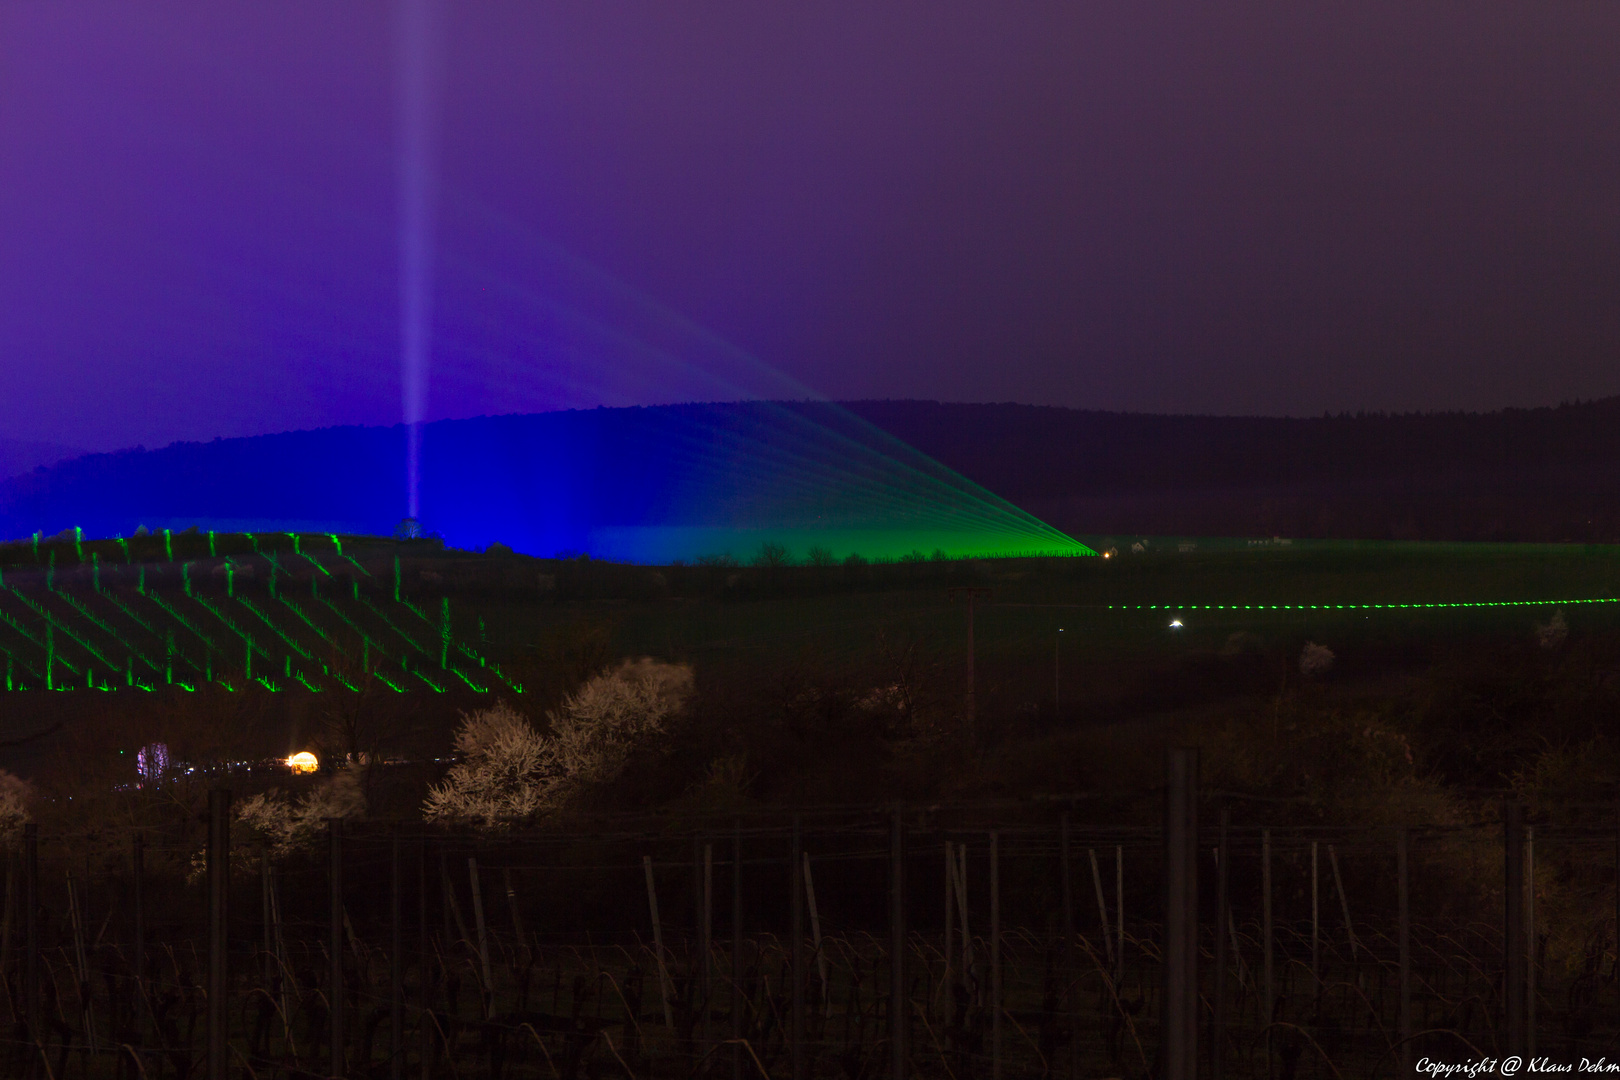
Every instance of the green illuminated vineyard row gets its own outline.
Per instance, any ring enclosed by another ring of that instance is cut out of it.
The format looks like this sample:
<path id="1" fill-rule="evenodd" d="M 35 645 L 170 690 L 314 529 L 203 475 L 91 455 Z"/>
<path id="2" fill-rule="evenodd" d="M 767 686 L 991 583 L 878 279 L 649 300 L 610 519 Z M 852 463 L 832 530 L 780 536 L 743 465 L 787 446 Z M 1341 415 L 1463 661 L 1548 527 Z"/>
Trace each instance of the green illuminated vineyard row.
<path id="1" fill-rule="evenodd" d="M 273 693 L 299 686 L 313 693 L 339 688 L 357 692 L 351 667 L 399 694 L 418 686 L 442 693 L 455 682 L 478 694 L 500 689 L 521 694 L 523 688 L 471 647 L 453 637 L 448 599 L 442 602 L 436 620 L 402 598 L 375 603 L 354 587 L 352 618 L 311 580 L 307 611 L 280 590 L 277 578 L 289 578 L 283 561 L 272 559 L 268 603 L 237 595 L 228 572 L 226 596 L 210 599 L 192 591 L 188 564 L 182 568 L 182 592 L 163 596 L 146 587 L 144 572 L 134 593 L 120 597 L 100 586 L 80 597 L 47 583 L 46 591 L 30 596 L 0 580 L 0 599 L 12 600 L 24 610 L 0 611 L 0 647 L 7 689 L 154 689 L 165 684 L 189 691 L 206 684 L 232 691 L 255 684 Z M 295 542 L 293 554 L 330 579 L 331 572 Z M 431 635 L 418 640 L 400 622 L 423 622 Z M 323 629 L 315 613 L 326 612 L 343 626 Z M 354 633 L 356 645 L 344 648 L 345 630 Z M 320 640 L 318 646 L 299 636 L 304 630 Z M 323 645 L 333 664 L 317 657 Z M 384 640 L 400 642 L 391 652 Z"/>

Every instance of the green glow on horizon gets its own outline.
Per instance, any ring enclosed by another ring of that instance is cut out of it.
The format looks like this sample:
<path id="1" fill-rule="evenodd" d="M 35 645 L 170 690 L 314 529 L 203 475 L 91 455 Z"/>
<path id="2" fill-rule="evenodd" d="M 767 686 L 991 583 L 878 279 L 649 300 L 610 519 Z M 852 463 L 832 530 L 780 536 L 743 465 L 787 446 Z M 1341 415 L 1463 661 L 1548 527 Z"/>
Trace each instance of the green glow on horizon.
<path id="1" fill-rule="evenodd" d="M 1096 557 L 1094 550 L 1053 530 L 1042 532 L 1016 532 L 1008 529 L 970 528 L 954 521 L 883 528 L 835 527 L 798 528 L 776 527 L 768 528 L 685 526 L 601 527 L 590 531 L 591 550 L 664 552 L 677 561 L 690 562 L 708 557 L 728 557 L 747 565 L 767 543 L 784 548 L 791 563 L 804 564 L 814 550 L 824 552 L 836 563 L 855 555 L 869 562 L 932 561 L 937 551 L 948 560 L 1041 557 Z"/>

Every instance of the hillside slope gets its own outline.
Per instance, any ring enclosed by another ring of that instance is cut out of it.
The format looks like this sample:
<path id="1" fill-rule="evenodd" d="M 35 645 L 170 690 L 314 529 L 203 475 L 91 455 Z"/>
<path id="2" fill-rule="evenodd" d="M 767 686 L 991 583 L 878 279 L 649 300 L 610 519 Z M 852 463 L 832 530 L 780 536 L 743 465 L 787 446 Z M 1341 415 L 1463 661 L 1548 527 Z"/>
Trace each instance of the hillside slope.
<path id="1" fill-rule="evenodd" d="M 736 530 L 748 552 L 770 528 L 794 529 L 787 545 L 798 552 L 818 529 L 891 527 L 898 544 L 938 511 L 927 543 L 951 548 L 945 538 L 968 521 L 991 521 L 990 531 L 1040 530 L 1001 499 L 1072 536 L 1150 534 L 1449 540 L 1620 541 L 1620 398 L 1589 403 L 1486 414 L 1339 415 L 1308 419 L 1138 415 L 1007 404 L 870 401 L 844 405 L 745 403 L 594 410 L 439 422 L 425 430 L 423 519 L 454 542 L 475 546 L 529 536 L 534 554 L 579 551 L 684 558 L 729 542 L 719 530 Z M 137 525 L 387 533 L 404 514 L 404 429 L 350 427 L 82 457 L 0 482 L 0 537 L 81 526 L 92 536 L 132 532 Z"/>

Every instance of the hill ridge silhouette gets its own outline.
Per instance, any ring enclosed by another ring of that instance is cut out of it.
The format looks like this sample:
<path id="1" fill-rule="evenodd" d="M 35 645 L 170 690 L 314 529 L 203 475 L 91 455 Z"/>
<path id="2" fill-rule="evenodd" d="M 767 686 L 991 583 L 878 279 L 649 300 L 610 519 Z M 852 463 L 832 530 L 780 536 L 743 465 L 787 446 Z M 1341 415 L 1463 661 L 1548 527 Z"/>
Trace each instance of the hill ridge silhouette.
<path id="1" fill-rule="evenodd" d="M 1312 418 L 1130 413 L 1014 403 L 954 403 L 912 399 L 847 401 L 838 406 L 1073 536 L 1127 533 L 1465 540 L 1620 541 L 1620 397 L 1490 412 L 1337 413 Z M 85 455 L 0 482 L 0 526 L 15 537 L 28 515 L 51 503 L 93 497 L 124 501 L 193 484 L 210 485 L 242 522 L 271 517 L 290 494 L 277 480 L 275 461 L 320 460 L 333 474 L 332 491 L 397 487 L 403 427 L 340 426 Z M 815 412 L 827 404 L 741 402 L 607 408 L 539 414 L 507 414 L 438 422 L 431 430 L 494 433 L 536 424 L 563 425 L 579 440 L 609 449 L 625 425 L 694 420 L 717 425 L 756 423 L 771 409 Z M 221 477 L 254 477 L 238 491 L 218 492 Z M 341 499 L 314 516 L 342 520 Z"/>

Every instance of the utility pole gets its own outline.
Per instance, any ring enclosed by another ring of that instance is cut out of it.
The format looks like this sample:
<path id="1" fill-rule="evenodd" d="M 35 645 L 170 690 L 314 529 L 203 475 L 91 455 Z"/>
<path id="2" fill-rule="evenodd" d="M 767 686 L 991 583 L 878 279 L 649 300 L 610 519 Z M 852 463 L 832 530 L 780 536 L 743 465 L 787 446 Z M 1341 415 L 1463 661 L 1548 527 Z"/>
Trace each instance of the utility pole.
<path id="1" fill-rule="evenodd" d="M 1060 685 L 1060 651 L 1061 635 L 1065 629 L 1060 627 L 1054 640 L 1054 719 L 1061 706 Z"/>
<path id="2" fill-rule="evenodd" d="M 986 587 L 968 586 L 959 586 L 947 589 L 947 596 L 954 601 L 959 595 L 966 597 L 967 607 L 967 647 L 966 682 L 967 720 L 970 725 L 976 722 L 975 642 L 974 637 L 974 619 L 976 600 L 981 596 L 987 599 L 992 595 L 992 590 Z"/>

